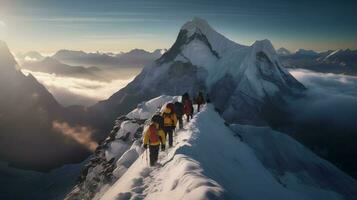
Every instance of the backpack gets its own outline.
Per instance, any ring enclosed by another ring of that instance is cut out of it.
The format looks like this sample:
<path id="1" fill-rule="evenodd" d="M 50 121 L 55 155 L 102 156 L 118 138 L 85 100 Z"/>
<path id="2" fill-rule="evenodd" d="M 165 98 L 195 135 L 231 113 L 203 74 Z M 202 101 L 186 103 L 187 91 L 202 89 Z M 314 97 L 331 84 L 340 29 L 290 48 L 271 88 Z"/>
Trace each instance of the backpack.
<path id="1" fill-rule="evenodd" d="M 183 114 L 183 104 L 179 102 L 175 102 L 174 106 L 175 104 L 175 112 L 178 116 L 182 116 Z"/>
<path id="2" fill-rule="evenodd" d="M 162 115 L 164 120 L 164 125 L 174 125 L 173 117 L 174 113 L 173 112 L 169 113 L 165 113 L 165 111 Z"/>
<path id="3" fill-rule="evenodd" d="M 184 109 L 185 114 L 192 114 L 193 108 L 192 102 L 190 100 L 186 100 L 185 102 Z"/>
<path id="4" fill-rule="evenodd" d="M 164 119 L 160 114 L 156 114 L 152 117 L 151 121 L 160 125 L 158 126 L 162 129 L 164 126 Z"/>
<path id="5" fill-rule="evenodd" d="M 158 131 L 155 125 L 156 124 L 151 124 L 149 127 L 149 139 L 150 143 L 155 143 L 159 142 L 159 137 L 157 133 Z"/>

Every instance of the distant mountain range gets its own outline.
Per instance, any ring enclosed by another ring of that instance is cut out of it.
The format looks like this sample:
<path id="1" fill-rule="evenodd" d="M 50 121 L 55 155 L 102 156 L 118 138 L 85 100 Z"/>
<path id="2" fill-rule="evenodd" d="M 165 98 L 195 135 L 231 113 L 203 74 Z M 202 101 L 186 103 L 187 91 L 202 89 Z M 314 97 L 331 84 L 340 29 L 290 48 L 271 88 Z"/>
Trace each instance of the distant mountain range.
<path id="1" fill-rule="evenodd" d="M 98 53 L 100 52 L 92 53 L 88 53 L 81 51 L 61 50 L 54 54 L 52 57 L 61 62 L 70 65 L 81 65 L 87 67 L 92 66 L 96 66 L 102 68 L 118 68 L 133 67 L 137 67 L 141 68 L 146 65 L 160 57 L 163 51 L 164 50 L 158 49 L 152 52 L 150 52 L 140 49 L 135 49 L 125 53 L 114 54 L 112 53 Z"/>
<path id="2" fill-rule="evenodd" d="M 288 55 L 292 53 L 287 49 L 282 47 L 276 50 L 276 51 L 278 55 Z"/>
<path id="3" fill-rule="evenodd" d="M 342 50 L 330 50 L 322 52 L 316 52 L 312 50 L 308 50 L 300 49 L 293 53 L 284 48 L 281 48 L 277 50 L 282 64 L 286 67 L 291 68 L 301 68 L 323 73 L 331 73 L 352 75 L 357 76 L 357 50 L 352 50 L 348 49 Z"/>
<path id="4" fill-rule="evenodd" d="M 112 53 L 87 53 L 83 51 L 60 50 L 52 56 L 46 57 L 35 51 L 22 54 L 16 54 L 16 58 L 21 68 L 36 72 L 41 72 L 55 74 L 58 76 L 62 76 L 102 81 L 108 81 L 123 78 L 131 78 L 132 76 L 128 69 L 133 72 L 140 70 L 143 67 L 153 62 L 161 56 L 166 50 L 157 49 L 156 51 L 150 52 L 140 49 L 135 49 L 128 52 L 116 54 Z"/>
<path id="5" fill-rule="evenodd" d="M 57 75 L 62 76 L 80 78 L 95 80 L 106 81 L 111 80 L 101 72 L 103 72 L 104 71 L 97 67 L 72 66 L 64 64 L 55 59 L 51 57 L 47 57 L 42 60 L 38 61 L 28 62 L 23 63 L 22 68 L 25 69 L 36 72 L 53 73 Z"/>
<path id="6" fill-rule="evenodd" d="M 40 61 L 44 59 L 45 57 L 38 52 L 36 51 L 28 51 L 30 52 L 23 53 L 19 53 L 15 54 L 15 57 L 16 59 L 19 63 L 20 64 L 27 62 L 31 62 Z"/>

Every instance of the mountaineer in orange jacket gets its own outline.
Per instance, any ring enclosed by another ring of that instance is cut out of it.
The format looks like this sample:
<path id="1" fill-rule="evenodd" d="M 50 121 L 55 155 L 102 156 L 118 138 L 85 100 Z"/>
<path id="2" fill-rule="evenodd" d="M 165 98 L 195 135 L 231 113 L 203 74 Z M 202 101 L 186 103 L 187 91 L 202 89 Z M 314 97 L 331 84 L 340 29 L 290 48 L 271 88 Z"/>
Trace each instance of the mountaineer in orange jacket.
<path id="1" fill-rule="evenodd" d="M 164 131 L 160 128 L 159 124 L 155 119 L 155 115 L 152 119 L 152 122 L 144 134 L 143 141 L 143 146 L 146 150 L 149 146 L 150 158 L 150 166 L 154 166 L 157 162 L 158 158 L 160 143 L 161 145 L 161 150 L 163 151 L 165 150 L 165 146 L 166 140 Z"/>

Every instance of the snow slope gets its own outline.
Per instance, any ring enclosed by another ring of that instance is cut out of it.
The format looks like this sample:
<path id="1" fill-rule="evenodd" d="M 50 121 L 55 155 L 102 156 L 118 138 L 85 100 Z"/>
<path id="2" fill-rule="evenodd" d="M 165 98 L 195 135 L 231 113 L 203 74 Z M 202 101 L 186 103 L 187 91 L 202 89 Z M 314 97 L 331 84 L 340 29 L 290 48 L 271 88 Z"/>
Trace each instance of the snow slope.
<path id="1" fill-rule="evenodd" d="M 356 181 L 326 161 L 318 157 L 290 137 L 267 128 L 260 128 L 252 126 L 236 125 L 228 126 L 212 105 L 208 105 L 180 130 L 176 131 L 175 143 L 174 147 L 160 153 L 159 158 L 160 166 L 148 167 L 146 153 L 142 151 L 140 141 L 135 140 L 127 151 L 116 155 L 116 163 L 113 170 L 113 179 L 97 189 L 93 199 L 111 200 L 136 199 L 250 199 L 355 199 L 357 195 L 355 189 L 357 185 Z M 148 110 L 152 110 L 162 104 L 164 97 L 170 101 L 175 98 L 165 96 L 156 98 L 144 105 L 150 105 L 151 109 L 144 108 Z M 143 107 L 141 106 L 127 116 L 140 116 Z"/>

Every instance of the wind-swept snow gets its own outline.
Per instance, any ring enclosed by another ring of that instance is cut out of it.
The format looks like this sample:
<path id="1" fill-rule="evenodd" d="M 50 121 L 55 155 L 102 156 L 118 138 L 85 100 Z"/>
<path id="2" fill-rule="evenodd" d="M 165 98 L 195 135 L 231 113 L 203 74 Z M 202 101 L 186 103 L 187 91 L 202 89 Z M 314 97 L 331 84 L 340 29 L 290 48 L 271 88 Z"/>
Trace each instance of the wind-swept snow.
<path id="1" fill-rule="evenodd" d="M 256 199 L 343 199 L 343 197 L 353 197 L 333 191 L 336 187 L 323 187 L 329 183 L 318 179 L 316 175 L 307 173 L 303 174 L 307 182 L 301 182 L 301 172 L 291 171 L 283 175 L 279 181 L 273 171 L 283 168 L 286 163 L 280 163 L 284 166 L 266 165 L 264 158 L 273 160 L 286 158 L 284 154 L 267 151 L 266 158 L 263 150 L 258 151 L 262 144 L 278 144 L 271 141 L 281 140 L 275 137 L 263 136 L 255 143 L 245 139 L 249 137 L 249 133 L 259 138 L 262 133 L 254 129 L 235 128 L 239 133 L 244 129 L 246 134 L 242 136 L 243 142 L 233 130 L 225 125 L 224 121 L 214 110 L 212 106 L 208 105 L 187 124 L 182 129 L 177 131 L 175 139 L 175 147 L 160 153 L 159 160 L 160 166 L 148 167 L 146 153 L 142 154 L 114 184 L 103 194 L 98 195 L 102 200 L 133 199 L 243 199 L 251 200 Z M 350 184 L 356 184 L 354 181 L 327 162 L 323 161 L 292 139 L 284 136 L 281 141 L 281 149 L 298 154 L 307 155 L 305 162 L 303 155 L 296 160 L 293 156 L 290 161 L 303 162 L 308 166 L 314 166 L 314 163 L 320 163 L 320 167 L 326 167 L 326 172 L 339 174 L 339 178 L 348 180 Z M 309 160 L 316 157 L 317 161 Z"/>

